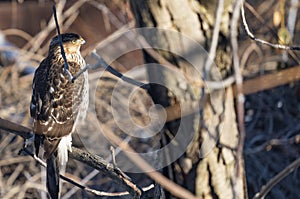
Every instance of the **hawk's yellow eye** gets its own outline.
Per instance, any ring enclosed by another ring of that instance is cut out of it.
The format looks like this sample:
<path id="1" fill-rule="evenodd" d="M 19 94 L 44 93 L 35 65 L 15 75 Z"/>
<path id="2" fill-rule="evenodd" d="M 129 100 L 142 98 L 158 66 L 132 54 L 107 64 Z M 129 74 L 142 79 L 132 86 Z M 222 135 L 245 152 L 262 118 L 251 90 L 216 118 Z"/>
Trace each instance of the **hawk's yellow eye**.
<path id="1" fill-rule="evenodd" d="M 76 38 L 75 40 L 74 38 L 72 41 L 72 44 L 76 44 L 77 42 Z"/>

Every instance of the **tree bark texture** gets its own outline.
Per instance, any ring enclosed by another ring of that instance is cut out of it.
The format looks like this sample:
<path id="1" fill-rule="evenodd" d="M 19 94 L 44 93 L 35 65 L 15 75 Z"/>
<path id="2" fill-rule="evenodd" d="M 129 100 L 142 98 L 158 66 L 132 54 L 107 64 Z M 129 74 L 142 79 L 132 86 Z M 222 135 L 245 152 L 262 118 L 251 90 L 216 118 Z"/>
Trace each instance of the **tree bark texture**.
<path id="1" fill-rule="evenodd" d="M 193 192 L 200 198 L 208 199 L 213 198 L 246 198 L 245 189 L 244 171 L 243 176 L 236 177 L 237 160 L 236 162 L 236 150 L 238 143 L 238 134 L 232 89 L 228 88 L 224 90 L 216 90 L 208 92 L 204 89 L 201 90 L 198 85 L 189 84 L 185 84 L 180 77 L 175 74 L 169 73 L 154 67 L 148 67 L 149 81 L 163 81 L 165 86 L 153 86 L 150 93 L 155 103 L 161 104 L 166 107 L 178 103 L 187 103 L 191 101 L 198 100 L 204 102 L 199 115 L 191 116 L 193 122 L 187 129 L 194 135 L 192 141 L 188 146 L 184 155 L 180 157 L 177 161 L 164 170 L 164 174 L 176 182 Z M 131 8 L 136 20 L 136 27 L 154 27 L 177 31 L 185 35 L 199 43 L 203 48 L 209 51 L 215 22 L 215 16 L 219 0 L 206 0 L 202 1 L 190 0 L 152 0 L 148 1 L 130 0 Z M 215 60 L 218 72 L 214 69 L 208 71 L 207 79 L 212 80 L 220 80 L 232 73 L 232 62 L 229 35 L 230 15 L 232 11 L 232 1 L 226 0 L 224 4 L 224 9 L 221 20 L 218 44 Z M 156 51 L 194 81 L 203 78 L 194 71 L 192 66 L 179 56 L 173 53 L 174 49 L 182 47 L 180 39 L 166 34 L 159 34 L 153 39 L 166 49 Z M 170 134 L 174 136 L 179 128 L 180 120 L 166 123 L 162 136 L 162 145 L 171 141 Z M 146 63 L 151 63 L 155 60 L 145 52 L 144 55 Z M 244 170 L 243 161 L 240 161 L 239 167 Z M 212 145 L 208 147 L 203 145 L 204 143 Z M 167 198 L 173 197 L 167 194 Z M 168 88 L 172 88 L 171 92 Z"/>

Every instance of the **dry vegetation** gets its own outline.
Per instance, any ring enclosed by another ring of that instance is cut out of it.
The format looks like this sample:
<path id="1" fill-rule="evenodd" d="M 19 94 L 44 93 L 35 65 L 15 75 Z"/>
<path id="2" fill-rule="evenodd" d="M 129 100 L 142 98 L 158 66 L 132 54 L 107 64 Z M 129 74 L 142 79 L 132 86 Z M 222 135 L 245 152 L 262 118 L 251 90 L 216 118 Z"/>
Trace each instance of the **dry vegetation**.
<path id="1" fill-rule="evenodd" d="M 299 139 L 300 124 L 300 89 L 298 81 L 289 84 L 246 96 L 245 107 L 245 115 L 246 137 L 244 152 L 248 191 L 250 198 L 275 175 L 300 156 Z M 6 66 L 0 66 L 0 117 L 30 127 L 32 122 L 29 115 L 29 105 L 31 94 L 32 73 L 23 75 L 25 66 L 36 67 L 46 52 L 49 38 L 55 33 L 55 24 L 51 21 L 40 21 L 41 26 L 39 31 L 28 34 L 29 30 L 23 29 L 24 33 L 15 30 L 7 30 L 8 26 L 0 28 L 10 41 L 22 41 L 15 43 L 14 52 L 18 53 L 16 61 Z M 110 36 L 116 30 L 133 26 L 128 4 L 120 1 L 101 1 L 101 3 L 77 1 L 70 2 L 65 6 L 61 3 L 57 10 L 64 8 L 59 16 L 63 22 L 63 31 L 77 31 L 87 39 L 87 44 L 83 54 L 88 55 L 90 51 L 96 47 L 98 52 L 104 57 L 109 57 L 111 46 L 121 47 L 122 41 Z M 17 155 L 23 144 L 22 138 L 1 131 L 0 136 L 0 198 L 45 198 L 46 191 L 44 171 L 31 157 Z M 98 118 L 88 115 L 87 120 L 92 123 L 85 127 L 86 132 L 79 135 L 86 146 L 95 145 L 94 151 L 100 151 L 100 155 L 110 161 L 111 157 L 109 149 L 110 145 L 99 139 L 97 133 L 89 134 L 96 131 L 95 123 L 100 122 L 128 141 L 134 147 L 139 146 L 139 151 L 144 152 L 149 150 L 157 144 L 156 138 L 148 139 L 142 141 L 126 136 L 114 123 L 110 104 L 111 94 L 118 79 L 106 73 L 98 80 L 99 71 L 90 71 L 90 80 L 93 85 L 97 85 L 95 103 L 95 108 Z M 299 53 L 275 50 L 269 47 L 259 45 L 249 40 L 241 26 L 240 33 L 240 55 L 245 79 L 259 76 L 268 73 L 273 73 L 284 68 L 300 65 Z M 263 2 L 250 1 L 245 10 L 249 25 L 256 36 L 275 43 L 279 42 L 277 32 L 280 26 L 274 26 L 273 11 L 279 10 L 280 1 L 261 1 Z M 121 188 L 104 175 L 100 174 L 94 169 L 71 159 L 68 164 L 67 175 L 95 189 L 108 192 L 123 191 Z M 298 168 L 273 188 L 268 198 L 300 198 L 300 173 Z M 147 94 L 139 89 L 132 97 L 130 112 L 134 121 L 145 126 L 149 121 L 147 109 L 152 103 Z M 142 63 L 142 52 L 133 52 L 116 60 L 112 65 L 120 71 L 124 72 L 132 67 Z M 69 184 L 64 182 L 62 198 L 70 198 L 94 197 Z M 135 181 L 141 186 L 146 186 L 150 184 L 149 180 L 143 176 L 133 174 Z M 294 44 L 300 46 L 300 40 L 298 36 L 300 31 L 299 21 L 296 21 Z M 120 104 L 127 101 L 130 90 L 121 89 Z M 144 80 L 145 74 L 135 73 L 132 77 Z M 22 10 L 22 5 L 9 4 L 5 3 L 7 7 L 11 6 Z M 51 9 L 51 5 L 45 4 L 43 10 Z M 40 18 L 49 18 L 51 14 L 48 10 L 48 15 Z M 0 53 L 6 48 L 0 45 Z M 285 10 L 289 9 L 288 3 Z M 80 146 L 80 142 L 74 142 Z M 123 162 L 117 162 L 119 166 Z M 35 9 L 40 9 L 38 5 Z M 284 60 L 285 55 L 288 59 Z"/>

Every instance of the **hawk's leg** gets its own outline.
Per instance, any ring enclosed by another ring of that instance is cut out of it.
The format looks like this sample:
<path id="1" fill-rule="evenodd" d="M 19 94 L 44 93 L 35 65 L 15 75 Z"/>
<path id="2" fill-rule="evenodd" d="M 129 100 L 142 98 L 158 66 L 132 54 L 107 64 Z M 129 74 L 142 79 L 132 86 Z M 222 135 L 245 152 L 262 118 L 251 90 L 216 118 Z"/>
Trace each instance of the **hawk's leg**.
<path id="1" fill-rule="evenodd" d="M 32 132 L 30 132 L 30 138 L 26 139 L 24 139 L 24 143 L 22 148 L 19 153 L 20 155 L 24 150 L 25 149 L 26 149 L 31 152 L 35 151 L 34 150 L 34 147 L 33 146 L 35 138 L 35 134 Z"/>

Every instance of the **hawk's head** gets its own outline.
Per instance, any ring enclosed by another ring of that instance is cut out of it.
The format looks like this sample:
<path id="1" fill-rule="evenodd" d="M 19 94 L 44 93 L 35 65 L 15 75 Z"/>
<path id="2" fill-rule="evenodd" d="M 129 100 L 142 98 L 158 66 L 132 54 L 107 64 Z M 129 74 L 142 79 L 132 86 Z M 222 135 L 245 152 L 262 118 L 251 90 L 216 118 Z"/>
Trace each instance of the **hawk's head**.
<path id="1" fill-rule="evenodd" d="M 61 34 L 62 41 L 64 49 L 66 53 L 79 53 L 79 52 L 81 45 L 85 43 L 85 41 L 80 35 L 73 33 L 64 33 L 66 34 Z M 50 44 L 50 50 L 53 49 L 59 49 L 60 47 L 58 36 L 55 36 L 52 40 Z"/>

